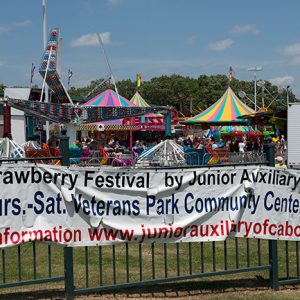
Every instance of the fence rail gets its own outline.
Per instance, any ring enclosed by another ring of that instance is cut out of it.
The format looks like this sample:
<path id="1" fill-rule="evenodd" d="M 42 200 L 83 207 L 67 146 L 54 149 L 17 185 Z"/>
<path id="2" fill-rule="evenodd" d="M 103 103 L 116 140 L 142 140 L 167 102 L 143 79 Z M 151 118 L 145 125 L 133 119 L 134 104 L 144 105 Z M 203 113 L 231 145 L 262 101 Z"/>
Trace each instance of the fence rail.
<path id="1" fill-rule="evenodd" d="M 27 285 L 53 282 L 64 281 L 63 268 L 59 266 L 63 265 L 63 260 L 58 257 L 60 257 L 59 253 L 62 253 L 62 247 L 58 247 L 53 245 L 48 245 L 34 242 L 23 245 L 19 245 L 15 247 L 1 249 L 0 272 L 0 289 Z"/>
<path id="2" fill-rule="evenodd" d="M 171 282 L 182 280 L 255 271 L 271 270 L 271 266 L 269 263 L 268 251 L 264 251 L 269 243 L 265 241 L 233 238 L 222 242 L 189 243 L 165 244 L 127 244 L 107 246 L 101 246 L 95 249 L 84 247 L 84 252 L 80 254 L 85 256 L 85 263 L 77 274 L 84 274 L 85 278 L 75 275 L 75 285 L 74 294 L 77 294 L 129 287 L 140 286 L 165 282 Z M 78 252 L 74 254 L 74 261 L 79 253 Z M 95 257 L 99 264 L 94 263 Z M 105 277 L 103 272 L 105 266 Z"/>
<path id="3" fill-rule="evenodd" d="M 37 242 L 27 244 L 1 250 L 0 271 L 0 289 L 15 287 L 34 284 L 65 282 L 66 297 L 71 300 L 75 295 L 105 291 L 115 291 L 119 289 L 144 286 L 176 281 L 234 274 L 233 279 L 249 278 L 248 272 L 254 272 L 262 278 L 269 281 L 270 288 L 277 289 L 279 285 L 300 283 L 299 248 L 299 242 L 271 241 L 257 239 L 229 238 L 224 241 L 215 242 L 183 243 L 168 244 L 164 243 L 138 244 L 131 244 L 125 243 L 108 246 L 70 248 L 57 245 L 48 245 Z M 57 287 L 62 287 L 60 283 Z"/>

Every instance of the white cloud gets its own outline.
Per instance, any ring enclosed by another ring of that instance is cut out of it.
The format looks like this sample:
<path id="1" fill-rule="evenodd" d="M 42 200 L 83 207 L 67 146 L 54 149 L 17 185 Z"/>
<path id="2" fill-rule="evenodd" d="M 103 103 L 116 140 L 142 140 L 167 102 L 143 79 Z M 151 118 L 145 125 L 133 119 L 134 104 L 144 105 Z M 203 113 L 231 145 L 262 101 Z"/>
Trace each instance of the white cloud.
<path id="1" fill-rule="evenodd" d="M 299 55 L 300 57 L 300 43 L 296 43 L 285 47 L 285 48 L 282 49 L 283 54 L 292 56 L 295 55 Z"/>
<path id="2" fill-rule="evenodd" d="M 292 65 L 300 65 L 300 56 L 297 56 L 293 58 L 291 62 Z"/>
<path id="3" fill-rule="evenodd" d="M 209 47 L 209 49 L 217 51 L 222 51 L 230 47 L 234 42 L 233 40 L 228 38 L 229 39 L 220 40 L 210 44 Z"/>
<path id="4" fill-rule="evenodd" d="M 243 26 L 238 25 L 234 26 L 231 31 L 232 33 L 237 34 L 243 34 L 250 33 L 256 35 L 257 35 L 261 32 L 260 31 L 255 25 L 251 24 L 246 24 L 248 25 L 241 25 Z"/>
<path id="5" fill-rule="evenodd" d="M 18 22 L 13 23 L 14 26 L 17 27 L 24 27 L 31 26 L 33 24 L 32 20 L 24 20 L 26 21 Z"/>
<path id="6" fill-rule="evenodd" d="M 289 63 L 292 65 L 300 65 L 300 42 L 299 42 L 287 46 L 281 49 L 279 49 L 279 52 L 285 55 L 290 57 L 290 59 Z"/>
<path id="7" fill-rule="evenodd" d="M 10 26 L 0 26 L 0 34 L 7 32 L 13 29 L 11 28 L 13 27 L 17 27 L 21 28 L 22 27 L 26 27 L 31 25 L 34 23 L 30 20 L 26 20 L 21 22 L 16 22 L 14 23 Z"/>
<path id="8" fill-rule="evenodd" d="M 191 45 L 196 43 L 197 41 L 197 37 L 195 36 L 192 36 L 188 37 L 183 41 L 187 44 L 191 44 Z"/>
<path id="9" fill-rule="evenodd" d="M 9 31 L 9 28 L 4 26 L 0 26 L 0 34 L 5 32 Z"/>
<path id="10" fill-rule="evenodd" d="M 282 77 L 277 77 L 269 80 L 272 84 L 278 86 L 282 86 L 291 85 L 295 80 L 296 79 L 292 76 L 287 75 Z"/>
<path id="11" fill-rule="evenodd" d="M 112 6 L 116 6 L 122 3 L 124 1 L 122 0 L 107 0 L 108 5 Z"/>
<path id="12" fill-rule="evenodd" d="M 98 37 L 96 33 L 88 33 L 90 34 L 83 35 L 78 38 L 71 40 L 70 45 L 73 47 L 92 46 L 98 45 L 99 43 Z M 107 45 L 110 44 L 110 32 L 105 32 L 100 34 L 103 44 Z"/>

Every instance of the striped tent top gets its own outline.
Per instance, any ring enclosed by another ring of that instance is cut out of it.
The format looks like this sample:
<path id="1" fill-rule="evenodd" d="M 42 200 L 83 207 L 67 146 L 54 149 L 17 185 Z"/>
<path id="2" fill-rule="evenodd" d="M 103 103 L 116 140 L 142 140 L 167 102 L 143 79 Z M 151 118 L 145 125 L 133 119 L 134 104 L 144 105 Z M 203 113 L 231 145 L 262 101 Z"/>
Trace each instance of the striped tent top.
<path id="1" fill-rule="evenodd" d="M 245 121 L 237 118 L 241 116 L 254 113 L 254 110 L 249 107 L 245 104 L 237 97 L 233 91 L 230 86 L 223 95 L 218 101 L 201 113 L 187 120 L 186 123 L 232 123 L 230 122 L 244 123 Z"/>
<path id="2" fill-rule="evenodd" d="M 135 107 L 134 103 L 131 102 L 127 99 L 120 95 L 119 95 L 114 91 L 110 89 L 107 89 L 107 90 L 99 94 L 84 104 L 84 106 L 102 106 L 121 107 Z"/>
<path id="3" fill-rule="evenodd" d="M 131 99 L 130 101 L 136 105 L 136 106 L 143 107 L 150 107 L 150 106 L 142 97 L 139 93 L 138 90 Z"/>

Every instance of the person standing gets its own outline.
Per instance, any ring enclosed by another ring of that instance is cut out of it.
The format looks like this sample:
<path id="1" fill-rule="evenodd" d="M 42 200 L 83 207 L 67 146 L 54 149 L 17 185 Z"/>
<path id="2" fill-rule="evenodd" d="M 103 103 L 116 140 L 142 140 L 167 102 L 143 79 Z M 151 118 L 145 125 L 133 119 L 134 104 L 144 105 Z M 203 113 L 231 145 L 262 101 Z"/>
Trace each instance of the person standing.
<path id="1" fill-rule="evenodd" d="M 275 159 L 276 162 L 275 165 L 276 168 L 287 169 L 287 166 L 284 162 L 283 157 L 279 156 L 278 155 Z"/>
<path id="2" fill-rule="evenodd" d="M 245 151 L 245 146 L 246 146 L 244 141 L 241 140 L 238 144 L 239 152 L 240 153 L 244 153 Z"/>
<path id="3" fill-rule="evenodd" d="M 284 135 L 281 135 L 280 144 L 280 148 L 281 154 L 284 158 L 286 156 L 287 146 L 286 141 Z"/>

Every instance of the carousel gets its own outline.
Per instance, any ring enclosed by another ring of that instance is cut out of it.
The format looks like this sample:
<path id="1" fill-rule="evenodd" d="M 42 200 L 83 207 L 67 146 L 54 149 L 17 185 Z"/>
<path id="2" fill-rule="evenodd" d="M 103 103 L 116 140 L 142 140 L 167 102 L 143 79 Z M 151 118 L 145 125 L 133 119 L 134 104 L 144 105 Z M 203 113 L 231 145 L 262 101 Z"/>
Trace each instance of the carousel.
<path id="1" fill-rule="evenodd" d="M 132 148 L 133 144 L 133 132 L 153 132 L 157 131 L 161 132 L 165 132 L 165 119 L 163 114 L 159 113 L 150 113 L 140 116 L 135 116 L 124 118 L 107 121 L 89 123 L 85 124 L 79 124 L 76 128 L 76 130 L 82 132 L 83 135 L 87 137 L 91 136 L 95 139 L 103 142 L 109 138 L 113 134 L 119 137 L 119 141 L 125 142 L 129 140 L 129 147 Z M 155 108 L 155 106 L 150 106 L 141 96 L 138 91 L 134 95 L 131 100 L 129 100 L 110 89 L 109 89 L 92 98 L 82 106 L 97 107 L 106 107 L 108 106 L 120 109 L 130 107 L 143 108 L 148 109 Z M 174 109 L 170 110 L 171 118 L 171 131 L 173 131 L 178 122 L 177 119 L 177 113 Z"/>

